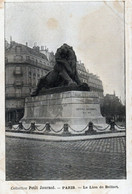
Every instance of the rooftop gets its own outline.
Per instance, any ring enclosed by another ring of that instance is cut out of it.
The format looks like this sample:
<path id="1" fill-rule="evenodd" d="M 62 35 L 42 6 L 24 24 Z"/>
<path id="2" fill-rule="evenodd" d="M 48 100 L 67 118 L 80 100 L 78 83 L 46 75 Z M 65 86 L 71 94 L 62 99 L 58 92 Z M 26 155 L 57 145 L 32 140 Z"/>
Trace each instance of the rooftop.
<path id="1" fill-rule="evenodd" d="M 18 46 L 22 47 L 22 51 L 27 53 L 28 54 L 32 54 L 38 57 L 41 57 L 43 59 L 48 60 L 45 54 L 44 54 L 39 51 L 39 47 L 37 46 L 35 46 L 32 48 L 28 46 L 23 44 L 17 43 L 15 41 L 11 41 L 11 42 L 8 46 L 7 48 L 6 46 L 6 53 L 10 52 L 10 51 L 13 47 L 15 49 L 16 46 Z"/>

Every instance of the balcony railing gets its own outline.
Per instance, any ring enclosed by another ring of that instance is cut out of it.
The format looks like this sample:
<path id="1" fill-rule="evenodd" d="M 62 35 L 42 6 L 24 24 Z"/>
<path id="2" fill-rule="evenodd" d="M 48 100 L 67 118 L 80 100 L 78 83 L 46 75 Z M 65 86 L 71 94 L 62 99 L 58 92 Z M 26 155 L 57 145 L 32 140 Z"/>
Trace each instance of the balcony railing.
<path id="1" fill-rule="evenodd" d="M 23 86 L 23 82 L 21 81 L 17 81 L 17 79 L 14 83 L 14 86 L 17 87 L 22 87 Z"/>
<path id="2" fill-rule="evenodd" d="M 7 93 L 6 91 L 5 96 L 6 99 L 13 98 L 24 98 L 30 96 L 30 93 L 19 93 L 21 94 L 15 93 Z"/>
<path id="3" fill-rule="evenodd" d="M 30 59 L 10 59 L 6 58 L 6 62 L 5 60 L 6 64 L 11 63 L 27 63 L 33 65 L 42 66 L 40 67 L 45 67 L 49 70 L 50 70 L 54 67 L 50 65 L 51 64 L 47 65 L 46 62 L 40 62 L 39 60 L 37 61 Z"/>

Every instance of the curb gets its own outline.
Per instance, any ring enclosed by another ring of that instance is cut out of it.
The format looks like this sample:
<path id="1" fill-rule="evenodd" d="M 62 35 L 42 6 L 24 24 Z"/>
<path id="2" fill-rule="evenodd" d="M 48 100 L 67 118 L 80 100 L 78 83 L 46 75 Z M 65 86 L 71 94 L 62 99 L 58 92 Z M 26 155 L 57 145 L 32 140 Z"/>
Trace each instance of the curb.
<path id="1" fill-rule="evenodd" d="M 69 136 L 57 136 L 56 134 L 56 136 L 49 134 L 48 135 L 42 134 L 34 134 L 24 133 L 18 132 L 20 133 L 12 132 L 6 132 L 6 137 L 18 138 L 22 138 L 38 140 L 45 141 L 59 141 L 57 142 L 64 141 L 77 141 L 90 140 L 99 139 L 110 138 L 123 137 L 127 135 L 125 134 L 127 133 L 123 132 L 108 133 L 102 134 L 85 135 Z"/>

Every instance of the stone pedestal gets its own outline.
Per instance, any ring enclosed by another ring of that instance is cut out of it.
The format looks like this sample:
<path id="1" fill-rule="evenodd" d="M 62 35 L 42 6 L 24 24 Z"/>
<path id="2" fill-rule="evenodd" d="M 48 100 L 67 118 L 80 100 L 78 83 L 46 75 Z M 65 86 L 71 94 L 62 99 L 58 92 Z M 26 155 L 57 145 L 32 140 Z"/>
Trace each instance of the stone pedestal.
<path id="1" fill-rule="evenodd" d="M 66 91 L 68 92 L 64 92 L 44 95 L 41 96 L 31 97 L 26 98 L 25 105 L 25 113 L 23 119 L 21 120 L 26 122 L 27 123 L 31 123 L 29 122 L 34 121 L 39 124 L 45 124 L 47 121 L 57 129 L 56 127 L 61 127 L 66 123 L 73 127 L 77 130 L 81 130 L 84 127 L 91 121 L 95 124 L 105 124 L 105 118 L 101 116 L 100 109 L 99 99 L 96 92 L 80 91 Z"/>

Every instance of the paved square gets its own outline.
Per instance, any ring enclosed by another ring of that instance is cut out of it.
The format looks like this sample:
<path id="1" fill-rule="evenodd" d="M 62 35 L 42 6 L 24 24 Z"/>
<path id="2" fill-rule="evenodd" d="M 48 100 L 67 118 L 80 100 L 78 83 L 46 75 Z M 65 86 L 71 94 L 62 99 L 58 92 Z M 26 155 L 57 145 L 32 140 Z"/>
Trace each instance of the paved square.
<path id="1" fill-rule="evenodd" d="M 10 137 L 6 137 L 6 179 L 9 180 L 66 180 L 89 179 L 125 179 L 126 175 L 126 167 L 125 150 L 126 148 L 125 137 L 118 137 L 101 139 L 69 142 L 50 142 L 34 140 L 14 138 Z"/>

